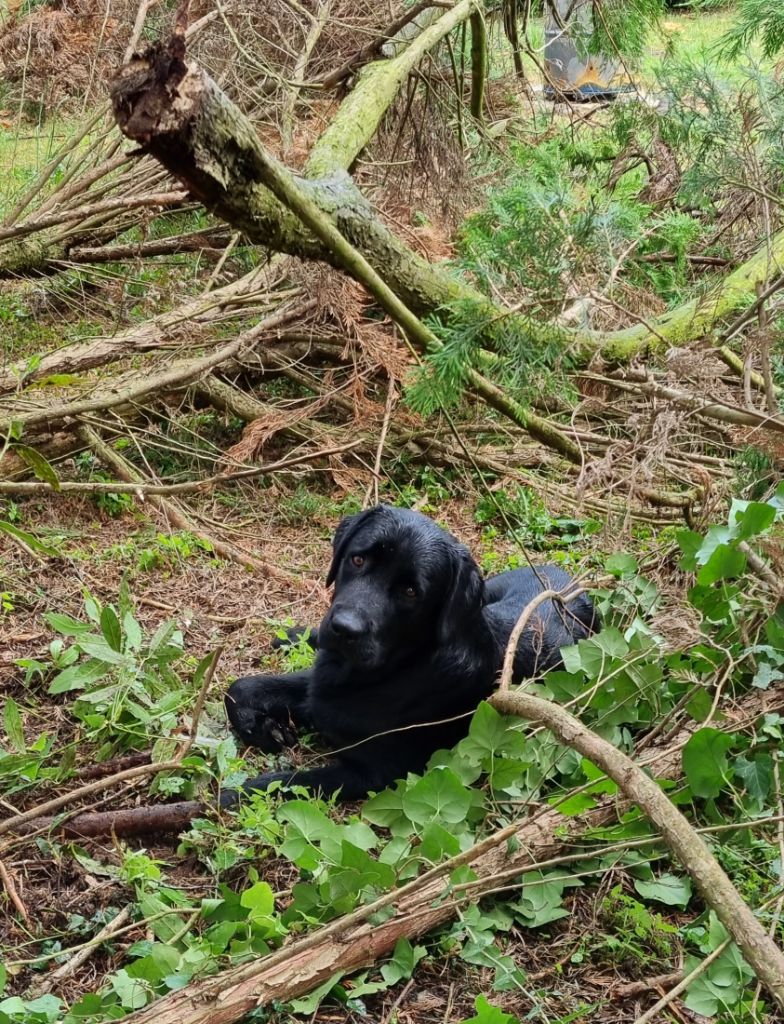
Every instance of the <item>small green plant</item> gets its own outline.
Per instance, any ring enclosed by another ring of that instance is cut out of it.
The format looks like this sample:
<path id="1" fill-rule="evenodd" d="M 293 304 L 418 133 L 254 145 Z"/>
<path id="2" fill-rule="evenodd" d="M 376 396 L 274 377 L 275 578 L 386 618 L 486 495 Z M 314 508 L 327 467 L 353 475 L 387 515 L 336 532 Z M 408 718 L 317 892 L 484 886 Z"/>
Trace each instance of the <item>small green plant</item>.
<path id="1" fill-rule="evenodd" d="M 650 911 L 643 903 L 623 892 L 622 886 L 616 885 L 602 901 L 601 906 L 602 917 L 608 929 L 607 934 L 594 946 L 594 956 L 601 956 L 603 951 L 612 963 L 634 964 L 637 969 L 650 967 L 652 962 L 669 963 L 672 956 L 672 946 L 679 929 L 665 921 L 660 913 Z"/>
<path id="2" fill-rule="evenodd" d="M 477 523 L 486 526 L 483 536 L 486 541 L 494 538 L 496 529 L 509 534 L 532 550 L 540 550 L 546 547 L 569 546 L 582 540 L 585 521 L 569 518 L 551 516 L 538 495 L 532 489 L 522 485 L 518 485 L 513 488 L 496 490 L 484 495 L 478 500 L 474 516 Z"/>

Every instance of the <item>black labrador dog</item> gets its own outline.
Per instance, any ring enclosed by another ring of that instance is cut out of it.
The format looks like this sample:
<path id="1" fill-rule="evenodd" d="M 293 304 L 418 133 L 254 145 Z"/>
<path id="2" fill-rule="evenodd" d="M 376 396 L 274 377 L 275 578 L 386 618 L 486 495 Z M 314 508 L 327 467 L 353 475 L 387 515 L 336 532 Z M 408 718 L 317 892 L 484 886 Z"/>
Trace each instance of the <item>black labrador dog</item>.
<path id="1" fill-rule="evenodd" d="M 351 801 L 383 788 L 410 772 L 421 772 L 434 750 L 451 747 L 467 733 L 471 712 L 493 691 L 510 634 L 524 607 L 545 588 L 566 592 L 572 579 L 555 566 L 510 570 L 484 581 L 467 548 L 421 513 L 388 506 L 379 506 L 341 520 L 336 533 L 327 584 L 335 583 L 333 601 L 315 636 L 317 655 L 313 669 L 284 675 L 247 676 L 234 681 L 226 696 L 226 709 L 233 729 L 242 741 L 270 753 L 295 744 L 297 727 L 317 731 L 335 750 L 333 761 L 321 767 L 263 774 L 245 783 L 245 790 L 264 790 L 276 779 Z M 559 650 L 599 628 L 592 602 L 582 594 L 566 604 L 547 601 L 536 610 L 518 645 L 514 666 L 516 682 L 562 663 Z M 232 803 L 238 794 L 226 792 L 223 803 Z"/>

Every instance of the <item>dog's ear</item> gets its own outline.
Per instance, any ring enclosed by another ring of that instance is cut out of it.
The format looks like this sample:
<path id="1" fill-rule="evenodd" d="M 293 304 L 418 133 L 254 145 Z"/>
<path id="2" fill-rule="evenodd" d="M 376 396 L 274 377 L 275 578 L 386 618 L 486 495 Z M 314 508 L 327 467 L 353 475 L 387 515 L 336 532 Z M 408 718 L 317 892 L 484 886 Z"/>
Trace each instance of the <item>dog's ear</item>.
<path id="1" fill-rule="evenodd" d="M 477 565 L 467 548 L 461 544 L 455 544 L 449 547 L 449 555 L 451 566 L 451 580 L 439 621 L 438 638 L 440 643 L 447 644 L 457 638 L 465 637 L 472 629 L 473 622 L 483 606 L 485 585 Z"/>
<path id="2" fill-rule="evenodd" d="M 326 580 L 327 587 L 335 581 L 340 564 L 345 556 L 348 545 L 359 529 L 378 514 L 382 506 L 377 506 L 365 511 L 344 517 L 339 523 L 333 539 L 333 556 Z"/>

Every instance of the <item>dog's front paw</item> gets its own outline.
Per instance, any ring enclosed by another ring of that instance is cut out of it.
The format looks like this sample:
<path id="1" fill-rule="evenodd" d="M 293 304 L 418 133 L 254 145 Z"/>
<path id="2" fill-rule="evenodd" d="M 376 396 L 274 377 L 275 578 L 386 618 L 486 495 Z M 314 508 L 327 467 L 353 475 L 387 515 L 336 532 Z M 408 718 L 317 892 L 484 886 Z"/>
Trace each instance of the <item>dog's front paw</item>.
<path id="1" fill-rule="evenodd" d="M 295 746 L 297 740 L 297 732 L 287 715 L 285 719 L 280 713 L 276 714 L 265 708 L 233 704 L 228 696 L 226 702 L 227 712 L 233 729 L 243 743 L 257 748 L 266 753 L 279 753 L 283 748 Z"/>
<path id="2" fill-rule="evenodd" d="M 225 695 L 225 706 L 232 729 L 243 743 L 256 747 L 266 753 L 278 753 L 285 747 L 295 746 L 297 739 L 297 732 L 288 707 L 275 689 L 275 680 L 268 677 L 245 677 L 234 682 Z"/>

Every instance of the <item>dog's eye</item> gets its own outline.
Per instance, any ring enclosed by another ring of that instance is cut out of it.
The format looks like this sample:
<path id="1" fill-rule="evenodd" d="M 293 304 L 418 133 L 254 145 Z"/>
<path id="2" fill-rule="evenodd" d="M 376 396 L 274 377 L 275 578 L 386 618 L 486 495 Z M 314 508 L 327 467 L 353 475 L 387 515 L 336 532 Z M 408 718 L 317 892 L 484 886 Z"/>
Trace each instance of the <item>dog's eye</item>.
<path id="1" fill-rule="evenodd" d="M 351 558 L 352 563 L 357 567 L 361 567 L 365 561 L 364 556 L 360 555 L 353 555 Z"/>
<path id="2" fill-rule="evenodd" d="M 404 594 L 408 599 L 413 599 L 417 597 L 417 592 L 414 586 L 409 585 L 404 588 Z"/>

